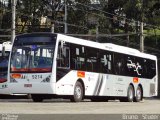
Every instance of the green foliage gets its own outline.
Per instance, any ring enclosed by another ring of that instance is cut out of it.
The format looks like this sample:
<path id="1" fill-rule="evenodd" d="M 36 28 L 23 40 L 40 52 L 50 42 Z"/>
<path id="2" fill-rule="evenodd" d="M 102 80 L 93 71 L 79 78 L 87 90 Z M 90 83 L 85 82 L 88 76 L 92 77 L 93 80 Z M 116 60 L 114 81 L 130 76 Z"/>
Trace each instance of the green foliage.
<path id="1" fill-rule="evenodd" d="M 11 13 L 9 12 L 7 12 L 3 15 L 1 28 L 4 29 L 10 29 L 11 27 Z"/>
<path id="2" fill-rule="evenodd" d="M 67 19 L 68 17 L 67 23 L 72 24 L 75 26 L 70 25 L 72 26 L 68 26 L 68 33 L 78 33 L 83 34 L 88 33 L 88 29 L 86 29 L 87 25 L 88 12 L 86 11 L 90 11 L 88 10 L 90 9 L 83 5 L 89 5 L 90 1 L 88 0 L 75 0 L 76 3 L 72 2 L 69 6 L 68 4 L 68 15 Z"/>
<path id="3" fill-rule="evenodd" d="M 28 32 L 30 32 L 35 31 L 39 29 L 40 22 L 40 18 L 43 16 L 48 15 L 46 14 L 47 9 L 44 9 L 46 6 L 48 2 L 47 0 L 42 0 L 44 1 L 40 0 L 18 0 L 17 3 L 17 19 L 21 19 L 22 22 L 26 22 L 25 23 L 26 26 L 26 23 L 30 23 L 30 26 L 28 28 Z M 24 29 L 23 27 L 21 31 L 21 32 L 25 32 L 23 31 Z"/>
<path id="4" fill-rule="evenodd" d="M 110 23 L 108 19 L 103 15 L 101 15 L 101 17 L 99 19 L 99 32 L 101 33 L 105 33 L 110 34 L 110 30 L 109 32 L 110 27 L 111 27 L 109 23 Z"/>
<path id="5" fill-rule="evenodd" d="M 152 24 L 156 26 L 160 25 L 160 0 L 127 0 L 129 1 L 123 0 L 99 0 L 99 4 L 97 9 L 92 8 L 91 1 L 89 0 L 74 0 L 76 1 L 67 0 L 67 4 L 68 14 L 67 18 L 68 28 L 68 33 L 75 34 L 86 34 L 91 33 L 96 34 L 96 27 L 98 26 L 99 33 L 105 33 L 109 34 L 120 33 L 119 30 L 122 33 L 139 32 L 139 27 L 137 21 L 136 24 L 132 24 L 134 20 L 139 21 L 143 20 L 146 23 Z M 19 25 L 20 22 L 24 23 L 21 27 L 17 26 L 16 30 L 19 32 L 29 32 L 38 31 L 40 28 L 40 20 L 42 16 L 47 16 L 55 25 L 55 32 L 59 32 L 64 33 L 64 3 L 60 0 L 17 0 L 16 13 L 16 25 Z M 11 27 L 11 0 L 9 0 L 8 6 L 5 6 L 7 10 L 1 17 L 2 22 L 1 28 L 7 29 Z M 88 21 L 92 16 L 95 22 L 91 25 Z M 2 11 L 2 3 L 0 3 L 0 11 Z M 149 25 L 148 30 L 153 29 Z M 126 21 L 124 22 L 121 25 L 121 21 Z M 58 21 L 59 23 L 55 22 Z M 127 19 L 133 19 L 132 20 Z"/>

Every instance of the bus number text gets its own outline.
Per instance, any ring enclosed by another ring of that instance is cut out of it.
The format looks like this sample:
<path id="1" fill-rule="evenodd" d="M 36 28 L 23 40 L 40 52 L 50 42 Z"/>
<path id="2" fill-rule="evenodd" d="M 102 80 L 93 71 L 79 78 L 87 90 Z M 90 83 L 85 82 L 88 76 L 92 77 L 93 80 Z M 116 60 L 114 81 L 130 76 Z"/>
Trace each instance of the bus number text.
<path id="1" fill-rule="evenodd" d="M 32 79 L 42 79 L 42 75 L 32 75 Z"/>

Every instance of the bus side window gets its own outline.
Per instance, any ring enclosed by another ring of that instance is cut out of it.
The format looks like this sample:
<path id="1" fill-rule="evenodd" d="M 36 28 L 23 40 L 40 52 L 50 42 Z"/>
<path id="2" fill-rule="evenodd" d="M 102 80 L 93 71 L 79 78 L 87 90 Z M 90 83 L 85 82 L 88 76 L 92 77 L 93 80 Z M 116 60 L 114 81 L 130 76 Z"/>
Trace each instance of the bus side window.
<path id="1" fill-rule="evenodd" d="M 148 68 L 149 74 L 149 76 L 147 77 L 152 78 L 156 75 L 156 62 L 152 60 L 148 60 L 149 62 Z"/>
<path id="2" fill-rule="evenodd" d="M 62 45 L 60 41 L 58 48 L 57 62 L 57 66 L 60 67 L 69 68 L 70 66 L 70 50 L 68 46 L 66 45 L 68 44 L 64 44 Z"/>
<path id="3" fill-rule="evenodd" d="M 71 44 L 70 43 L 71 47 L 71 68 L 77 70 L 85 70 L 86 66 L 85 65 L 85 47 L 81 45 Z"/>
<path id="4" fill-rule="evenodd" d="M 98 63 L 98 56 L 99 50 L 95 48 L 87 47 L 86 48 L 86 70 L 90 72 L 99 72 Z"/>
<path id="5" fill-rule="evenodd" d="M 105 52 L 106 51 L 101 51 L 100 54 L 100 72 L 105 73 L 112 73 L 112 57 L 111 53 Z"/>

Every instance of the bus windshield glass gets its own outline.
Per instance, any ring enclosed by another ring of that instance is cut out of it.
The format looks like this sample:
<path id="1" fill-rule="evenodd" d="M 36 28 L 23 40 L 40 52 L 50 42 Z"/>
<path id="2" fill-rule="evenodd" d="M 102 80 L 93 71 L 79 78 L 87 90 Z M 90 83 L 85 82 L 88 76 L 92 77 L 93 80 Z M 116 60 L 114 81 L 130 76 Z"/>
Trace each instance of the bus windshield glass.
<path id="1" fill-rule="evenodd" d="M 6 55 L 5 56 L 2 56 L 0 55 L 0 83 L 5 82 L 7 80 L 8 60 L 9 60 L 9 52 L 6 52 Z M 1 54 L 1 53 L 0 54 Z"/>
<path id="2" fill-rule="evenodd" d="M 11 72 L 47 72 L 51 72 L 53 61 L 54 52 L 56 40 L 56 37 L 50 36 L 21 36 L 16 38 L 13 47 L 11 57 Z"/>

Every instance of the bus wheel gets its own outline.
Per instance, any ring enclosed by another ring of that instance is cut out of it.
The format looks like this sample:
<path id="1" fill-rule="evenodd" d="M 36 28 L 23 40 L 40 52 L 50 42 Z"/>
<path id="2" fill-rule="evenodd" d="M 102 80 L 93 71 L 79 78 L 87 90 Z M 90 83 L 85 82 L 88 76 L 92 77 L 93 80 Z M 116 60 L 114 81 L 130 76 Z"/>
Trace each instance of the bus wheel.
<path id="1" fill-rule="evenodd" d="M 42 96 L 41 95 L 37 95 L 33 94 L 31 96 L 33 101 L 36 102 L 42 102 L 43 100 Z"/>
<path id="2" fill-rule="evenodd" d="M 77 81 L 75 85 L 74 91 L 74 95 L 71 97 L 71 101 L 74 102 L 78 102 L 82 101 L 83 97 L 83 93 L 84 93 L 82 84 L 78 81 Z"/>
<path id="3" fill-rule="evenodd" d="M 132 85 L 129 85 L 127 95 L 127 99 L 126 97 L 127 102 L 133 102 L 134 96 L 134 90 Z"/>
<path id="4" fill-rule="evenodd" d="M 129 85 L 127 93 L 127 97 L 125 98 L 120 98 L 120 101 L 123 102 L 133 102 L 134 96 L 134 90 L 132 85 Z"/>
<path id="5" fill-rule="evenodd" d="M 142 99 L 142 90 L 140 86 L 139 85 L 136 91 L 135 101 L 134 99 L 135 102 L 140 102 Z"/>

